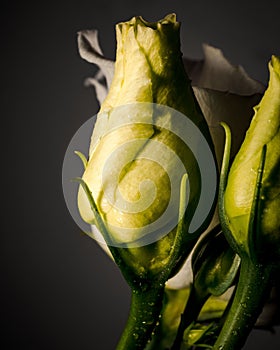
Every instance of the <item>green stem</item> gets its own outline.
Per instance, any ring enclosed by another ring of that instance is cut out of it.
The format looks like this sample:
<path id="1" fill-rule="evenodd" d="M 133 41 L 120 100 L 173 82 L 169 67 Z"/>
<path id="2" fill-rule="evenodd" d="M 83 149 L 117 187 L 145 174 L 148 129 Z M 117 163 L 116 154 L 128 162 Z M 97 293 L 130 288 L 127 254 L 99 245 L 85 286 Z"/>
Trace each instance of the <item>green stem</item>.
<path id="1" fill-rule="evenodd" d="M 258 317 L 264 304 L 271 283 L 272 267 L 267 265 L 255 264 L 247 257 L 244 257 L 241 262 L 240 276 L 233 302 L 218 338 L 213 347 L 213 350 L 240 350 L 244 344 Z"/>
<path id="2" fill-rule="evenodd" d="M 157 323 L 161 311 L 163 296 L 163 288 L 158 289 L 153 288 L 143 291 L 132 291 L 131 303 L 129 316 L 124 330 L 116 349 L 119 350 L 143 350 L 150 339 Z"/>

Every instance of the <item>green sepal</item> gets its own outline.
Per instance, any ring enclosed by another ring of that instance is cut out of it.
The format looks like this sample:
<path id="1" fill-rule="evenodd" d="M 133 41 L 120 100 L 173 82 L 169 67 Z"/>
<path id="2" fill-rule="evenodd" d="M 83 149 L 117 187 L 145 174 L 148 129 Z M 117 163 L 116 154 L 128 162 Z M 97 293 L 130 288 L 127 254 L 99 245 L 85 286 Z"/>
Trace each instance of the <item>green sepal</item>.
<path id="1" fill-rule="evenodd" d="M 234 283 L 235 278 L 239 268 L 240 259 L 238 255 L 234 252 L 221 232 L 219 226 L 217 226 L 201 240 L 193 253 L 192 260 L 193 276 L 193 284 L 191 285 L 189 298 L 182 314 L 176 337 L 172 346 L 171 350 L 177 350 L 181 343 L 186 328 L 188 328 L 191 323 L 197 321 L 199 315 L 205 303 L 211 295 L 215 296 L 219 296 L 226 292 Z"/>
<path id="2" fill-rule="evenodd" d="M 110 237 L 106 228 L 103 220 L 100 214 L 94 199 L 92 193 L 89 188 L 85 181 L 81 178 L 79 177 L 75 177 L 77 178 L 72 179 L 72 181 L 78 182 L 82 187 L 85 193 L 90 204 L 90 206 L 94 216 L 94 222 L 99 231 L 101 232 L 103 237 L 105 240 L 107 245 L 111 245 L 113 243 Z"/>
<path id="3" fill-rule="evenodd" d="M 219 296 L 226 292 L 228 288 L 232 286 L 239 268 L 240 260 L 239 256 L 233 251 L 222 233 L 218 227 L 204 237 L 194 251 L 192 258 L 192 265 L 194 277 L 194 288 L 199 295 L 207 294 L 217 296 Z"/>
<path id="4" fill-rule="evenodd" d="M 116 247 L 100 213 L 90 190 L 88 186 L 84 180 L 78 177 L 72 180 L 80 183 L 90 204 L 91 209 L 94 215 L 95 225 L 101 233 L 112 254 L 115 261 L 120 268 L 127 282 L 133 290 L 140 290 L 144 291 L 153 286 L 163 286 L 180 260 L 183 241 L 186 231 L 184 216 L 183 211 L 186 206 L 187 198 L 187 181 L 188 177 L 186 173 L 182 178 L 181 183 L 180 192 L 179 213 L 182 217 L 178 224 L 174 242 L 170 251 L 169 257 L 162 267 L 161 271 L 154 275 L 137 261 L 131 251 L 137 249 L 140 253 L 145 251 L 150 246 L 145 246 L 137 248 Z M 192 246 L 190 248 L 191 251 Z"/>
<path id="5" fill-rule="evenodd" d="M 79 151 L 74 151 L 74 152 L 81 160 L 83 164 L 84 168 L 84 170 L 86 169 L 88 161 L 87 160 L 87 159 L 83 153 Z"/>
<path id="6" fill-rule="evenodd" d="M 227 215 L 225 210 L 224 199 L 225 189 L 226 189 L 229 171 L 230 158 L 231 146 L 231 131 L 229 127 L 226 123 L 222 122 L 220 124 L 223 128 L 225 132 L 225 142 L 224 151 L 221 169 L 219 189 L 218 202 L 218 209 L 220 222 L 223 232 L 232 248 L 237 254 L 242 255 L 242 251 L 236 242 L 229 227 L 229 223 Z"/>
<path id="7" fill-rule="evenodd" d="M 123 248 L 115 247 L 113 242 L 101 216 L 97 206 L 90 190 L 88 186 L 84 180 L 78 177 L 71 180 L 78 182 L 82 187 L 89 201 L 94 217 L 96 226 L 101 233 L 116 263 L 121 270 L 127 282 L 133 290 L 138 289 L 146 290 L 150 284 L 150 282 L 146 280 L 146 274 L 140 274 L 141 267 L 138 267 L 136 270 L 127 265 L 125 262 L 124 256 L 129 254 L 129 250 L 127 248 Z"/>
<path id="8" fill-rule="evenodd" d="M 179 261 L 181 257 L 182 247 L 185 247 L 184 240 L 187 234 L 187 229 L 188 229 L 185 217 L 187 210 L 186 206 L 187 202 L 187 185 L 188 175 L 184 174 L 181 180 L 180 189 L 179 213 L 179 221 L 177 225 L 176 233 L 174 241 L 170 252 L 169 257 L 167 264 L 169 268 L 165 270 L 166 280 L 172 276 L 174 269 Z"/>
<path id="9" fill-rule="evenodd" d="M 214 332 L 215 327 L 216 327 L 214 323 L 213 322 L 209 324 L 197 324 L 193 322 L 190 326 L 188 326 L 184 333 L 183 342 L 183 348 L 181 347 L 184 350 L 190 350 L 194 347 L 199 349 L 200 348 L 210 349 L 213 347 L 210 345 L 208 345 L 204 343 L 205 338 L 211 337 Z"/>

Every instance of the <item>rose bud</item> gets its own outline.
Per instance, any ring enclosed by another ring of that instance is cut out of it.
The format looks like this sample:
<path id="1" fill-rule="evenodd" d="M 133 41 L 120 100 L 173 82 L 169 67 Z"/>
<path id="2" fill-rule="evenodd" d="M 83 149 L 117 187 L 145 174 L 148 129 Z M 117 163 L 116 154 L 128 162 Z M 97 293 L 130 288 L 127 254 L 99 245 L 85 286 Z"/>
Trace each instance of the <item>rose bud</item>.
<path id="1" fill-rule="evenodd" d="M 229 173 L 224 198 L 225 212 L 227 216 L 229 228 L 237 244 L 249 255 L 253 254 L 265 256 L 265 259 L 279 259 L 280 253 L 280 218 L 279 214 L 280 200 L 280 83 L 280 58 L 273 55 L 269 65 L 270 77 L 269 84 L 261 101 L 255 108 L 255 114 L 252 120 L 244 141 L 239 151 L 234 160 Z M 254 229 L 254 238 L 250 237 L 249 232 L 250 220 L 252 220 L 252 209 L 254 203 L 256 207 L 254 211 L 257 228 Z M 259 187 L 258 203 L 254 202 L 257 193 L 256 187 Z M 256 183 L 258 178 L 260 179 L 259 184 Z"/>
<path id="2" fill-rule="evenodd" d="M 83 177 L 96 203 L 98 211 L 107 227 L 111 245 L 135 248 L 153 243 L 153 249 L 142 250 L 138 257 L 147 266 L 157 269 L 155 262 L 155 252 L 161 262 L 169 259 L 170 250 L 174 243 L 178 222 L 182 218 L 179 213 L 180 185 L 183 175 L 187 174 L 188 199 L 183 212 L 185 222 L 189 226 L 197 209 L 204 207 L 201 217 L 191 228 L 193 233 L 200 231 L 200 227 L 207 227 L 210 220 L 216 189 L 216 164 L 214 156 L 214 149 L 208 127 L 195 97 L 189 80 L 185 72 L 180 50 L 179 25 L 174 15 L 169 15 L 159 22 L 149 23 L 138 17 L 116 26 L 117 38 L 117 51 L 114 75 L 108 94 L 101 106 L 93 132 L 87 165 Z M 78 204 L 81 216 L 87 222 L 94 225 L 95 219 L 85 192 L 80 188 L 78 196 Z M 197 235 L 193 234 L 184 239 L 195 243 Z M 204 159 L 201 166 L 200 153 Z M 131 254 L 135 255 L 137 250 L 131 250 Z"/>
<path id="3" fill-rule="evenodd" d="M 274 282 L 279 277 L 280 235 L 279 206 L 280 202 L 280 63 L 279 57 L 273 56 L 269 64 L 270 78 L 268 87 L 261 101 L 255 108 L 255 113 L 240 149 L 235 158 L 228 174 L 227 173 L 229 160 L 230 138 L 230 129 L 225 125 L 226 137 L 225 154 L 221 172 L 219 203 L 219 210 L 222 228 L 228 240 L 235 252 L 239 254 L 241 259 L 240 272 L 233 301 L 229 310 L 221 331 L 214 345 L 212 350 L 225 349 L 223 350 L 241 349 L 255 324 L 269 295 Z"/>
<path id="4" fill-rule="evenodd" d="M 190 81 L 185 72 L 180 49 L 179 24 L 176 20 L 176 16 L 172 14 L 158 22 L 148 23 L 139 16 L 116 26 L 117 38 L 117 51 L 114 75 L 108 94 L 101 106 L 92 135 L 89 154 L 78 195 L 78 205 L 81 216 L 88 223 L 96 226 L 102 234 L 115 260 L 132 289 L 132 298 L 130 314 L 123 334 L 118 345 L 118 349 L 142 349 L 150 337 L 158 318 L 161 308 L 165 282 L 177 271 L 195 244 L 199 236 L 210 223 L 215 206 L 217 178 L 216 160 L 214 154 L 214 148 L 208 127 L 193 92 Z"/>

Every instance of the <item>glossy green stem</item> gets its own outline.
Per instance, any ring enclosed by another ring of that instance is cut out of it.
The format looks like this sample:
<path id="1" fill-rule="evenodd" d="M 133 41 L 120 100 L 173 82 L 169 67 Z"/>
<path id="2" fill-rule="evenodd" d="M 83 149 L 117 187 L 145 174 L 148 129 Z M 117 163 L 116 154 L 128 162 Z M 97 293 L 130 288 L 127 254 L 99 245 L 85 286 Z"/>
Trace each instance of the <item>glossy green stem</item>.
<path id="1" fill-rule="evenodd" d="M 130 311 L 126 325 L 116 350 L 143 350 L 150 339 L 158 321 L 161 310 L 163 297 L 163 288 L 158 289 L 153 288 L 143 291 L 133 291 L 132 293 Z"/>
<path id="2" fill-rule="evenodd" d="M 255 264 L 248 258 L 246 257 L 242 259 L 241 264 L 240 276 L 233 302 L 218 338 L 213 347 L 213 350 L 241 350 L 257 319 L 261 311 L 271 286 L 272 267 L 259 264 Z"/>

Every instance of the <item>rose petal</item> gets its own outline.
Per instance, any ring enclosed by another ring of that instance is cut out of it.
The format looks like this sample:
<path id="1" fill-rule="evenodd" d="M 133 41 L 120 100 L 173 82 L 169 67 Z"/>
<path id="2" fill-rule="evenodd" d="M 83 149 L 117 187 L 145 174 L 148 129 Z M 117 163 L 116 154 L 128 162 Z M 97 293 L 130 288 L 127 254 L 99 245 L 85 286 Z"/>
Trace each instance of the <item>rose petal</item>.
<path id="1" fill-rule="evenodd" d="M 98 41 L 98 30 L 85 30 L 78 32 L 78 47 L 81 57 L 87 61 L 96 65 L 99 67 L 100 71 L 94 79 L 97 85 L 102 81 L 102 76 L 104 76 L 106 80 L 107 90 L 110 85 L 111 84 L 114 72 L 114 62 L 104 57 Z M 95 86 L 95 82 L 93 85 Z"/>
<path id="2" fill-rule="evenodd" d="M 197 87 L 206 88 L 214 90 L 234 93 L 240 95 L 249 95 L 257 93 L 263 93 L 264 87 L 261 83 L 249 77 L 245 71 L 240 65 L 236 66 L 230 63 L 224 56 L 221 50 L 206 44 L 203 44 L 204 59 L 195 61 L 187 58 L 184 59 L 185 67 L 187 73 L 192 81 L 192 85 Z"/>
<path id="3" fill-rule="evenodd" d="M 240 146 L 243 140 L 251 119 L 254 113 L 253 107 L 261 100 L 261 94 L 257 93 L 249 96 L 242 96 L 231 93 L 227 93 L 198 87 L 194 87 L 194 92 L 197 99 L 208 124 L 215 147 L 218 164 L 221 165 L 224 145 L 224 132 L 220 124 L 221 120 L 230 126 L 232 133 L 232 156 L 236 153 Z"/>
<path id="4" fill-rule="evenodd" d="M 90 77 L 85 80 L 85 85 L 86 87 L 90 87 L 93 86 L 95 90 L 96 94 L 96 96 L 100 104 L 102 103 L 106 96 L 108 92 L 107 86 L 104 80 L 104 77 L 102 71 L 99 70 L 95 76 L 96 77 Z"/>

